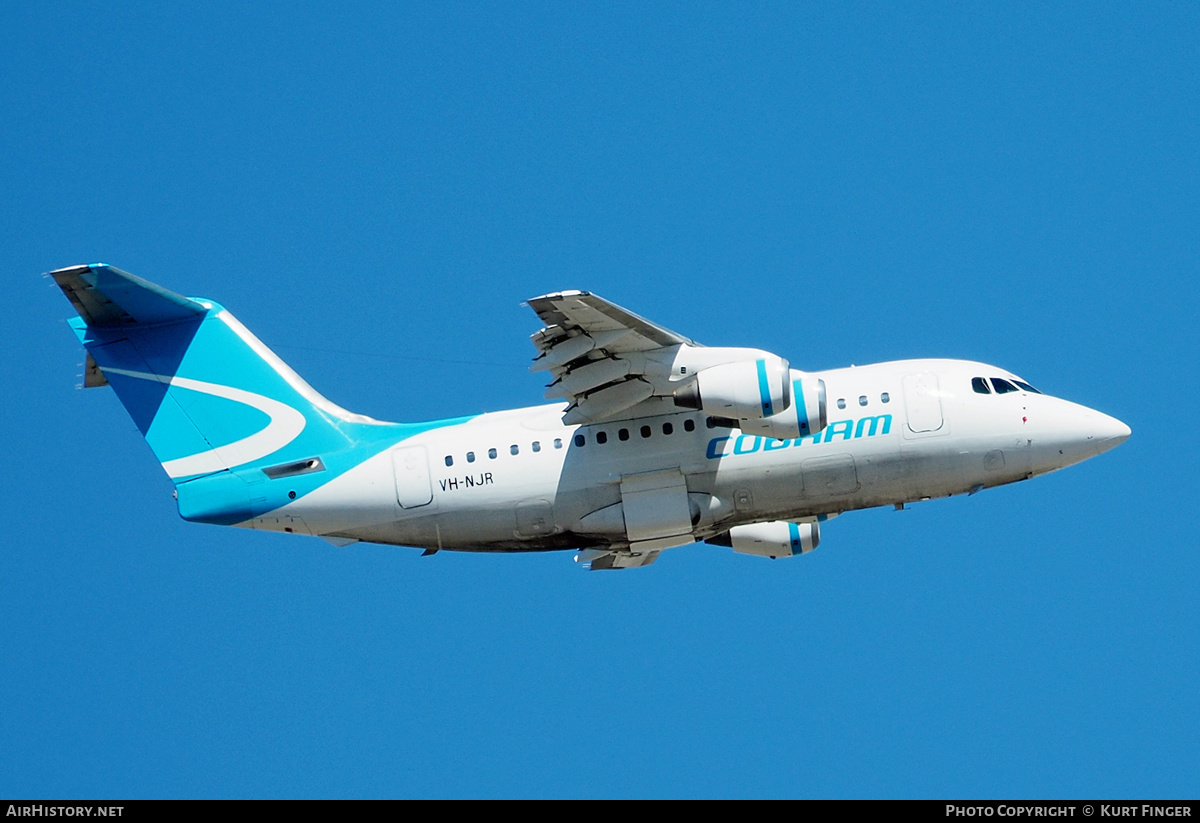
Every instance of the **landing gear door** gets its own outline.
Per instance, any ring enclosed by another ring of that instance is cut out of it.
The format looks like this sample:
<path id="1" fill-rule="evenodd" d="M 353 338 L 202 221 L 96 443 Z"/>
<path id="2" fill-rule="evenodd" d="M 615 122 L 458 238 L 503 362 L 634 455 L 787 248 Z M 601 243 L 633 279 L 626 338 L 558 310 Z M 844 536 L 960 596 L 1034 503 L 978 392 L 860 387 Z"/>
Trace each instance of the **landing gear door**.
<path id="1" fill-rule="evenodd" d="M 392 453 L 397 499 L 401 507 L 408 509 L 415 508 L 429 504 L 432 499 L 432 490 L 425 446 L 411 446 L 394 450 Z"/>
<path id="2" fill-rule="evenodd" d="M 692 534 L 692 519 L 688 499 L 686 481 L 679 469 L 666 470 L 623 476 L 621 483 L 622 505 L 627 536 L 631 543 L 675 536 Z"/>
<path id="3" fill-rule="evenodd" d="M 929 373 L 907 375 L 903 379 L 907 429 L 912 434 L 930 435 L 943 429 L 944 421 L 937 375 Z"/>

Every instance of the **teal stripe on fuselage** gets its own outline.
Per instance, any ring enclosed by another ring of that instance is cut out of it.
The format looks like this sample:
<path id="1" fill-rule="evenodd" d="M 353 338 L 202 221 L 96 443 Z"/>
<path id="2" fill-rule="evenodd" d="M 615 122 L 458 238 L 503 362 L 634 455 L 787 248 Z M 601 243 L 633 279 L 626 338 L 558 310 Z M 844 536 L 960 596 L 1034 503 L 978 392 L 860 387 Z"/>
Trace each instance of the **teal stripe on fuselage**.
<path id="1" fill-rule="evenodd" d="M 318 456 L 326 468 L 321 471 L 271 479 L 261 469 L 285 462 L 266 458 L 253 467 L 244 466 L 176 483 L 180 515 L 187 520 L 225 525 L 240 523 L 279 509 L 303 497 L 381 453 L 410 438 L 428 431 L 458 425 L 473 420 L 477 415 L 411 424 L 394 423 L 377 424 L 364 429 L 358 442 L 339 451 L 307 453 L 303 458 Z"/>

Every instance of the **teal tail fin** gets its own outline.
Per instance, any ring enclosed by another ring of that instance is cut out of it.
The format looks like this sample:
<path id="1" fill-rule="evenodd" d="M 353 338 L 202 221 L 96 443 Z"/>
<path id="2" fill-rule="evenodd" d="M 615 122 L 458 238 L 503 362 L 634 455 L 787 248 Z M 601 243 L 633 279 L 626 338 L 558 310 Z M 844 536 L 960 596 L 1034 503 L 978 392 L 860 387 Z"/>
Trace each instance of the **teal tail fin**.
<path id="1" fill-rule="evenodd" d="M 285 504 L 364 458 L 360 444 L 375 452 L 396 440 L 398 427 L 348 412 L 322 397 L 220 305 L 207 300 L 184 297 L 105 264 L 66 267 L 49 273 L 80 314 L 70 322 L 89 355 L 85 386 L 111 385 L 177 489 L 180 512 L 185 519 L 228 524 L 241 522 Z M 287 484 L 271 483 L 285 477 Z"/>

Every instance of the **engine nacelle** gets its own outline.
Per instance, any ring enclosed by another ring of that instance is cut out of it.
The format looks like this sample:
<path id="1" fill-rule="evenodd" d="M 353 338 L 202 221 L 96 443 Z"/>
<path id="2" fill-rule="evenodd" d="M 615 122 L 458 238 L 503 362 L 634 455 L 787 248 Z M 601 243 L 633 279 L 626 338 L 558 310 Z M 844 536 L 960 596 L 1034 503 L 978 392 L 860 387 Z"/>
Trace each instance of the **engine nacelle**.
<path id="1" fill-rule="evenodd" d="M 819 433 L 827 424 L 826 390 L 824 380 L 792 371 L 792 407 L 786 411 L 764 418 L 739 420 L 739 427 L 744 433 L 756 434 L 780 440 L 805 437 Z"/>
<path id="2" fill-rule="evenodd" d="M 707 367 L 699 372 L 695 379 L 675 390 L 674 399 L 678 406 L 700 410 L 712 415 L 741 420 L 768 418 L 786 411 L 792 406 L 790 367 L 786 360 L 770 355 L 753 360 L 746 360 Z"/>
<path id="3" fill-rule="evenodd" d="M 818 523 L 795 523 L 783 521 L 774 521 L 733 527 L 728 533 L 711 539 L 706 542 L 731 547 L 735 552 L 774 558 L 792 556 L 812 551 L 820 542 L 820 529 Z"/>

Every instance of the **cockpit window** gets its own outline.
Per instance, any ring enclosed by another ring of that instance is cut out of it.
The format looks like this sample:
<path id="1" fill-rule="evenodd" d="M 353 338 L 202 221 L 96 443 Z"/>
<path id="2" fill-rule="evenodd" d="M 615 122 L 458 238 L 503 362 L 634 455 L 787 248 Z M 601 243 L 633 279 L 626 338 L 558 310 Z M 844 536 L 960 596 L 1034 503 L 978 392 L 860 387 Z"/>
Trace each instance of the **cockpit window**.
<path id="1" fill-rule="evenodd" d="M 972 388 L 976 393 L 985 394 L 990 394 L 991 390 L 986 380 L 981 377 L 976 377 L 972 379 Z"/>
<path id="2" fill-rule="evenodd" d="M 994 387 L 997 394 L 1009 393 L 1018 391 L 1017 387 L 1005 379 L 995 377 L 991 378 L 991 382 Z"/>
<path id="3" fill-rule="evenodd" d="M 1029 384 L 1019 380 L 1012 381 L 1019 387 L 1024 390 L 1032 393 L 1041 394 L 1040 391 Z"/>

